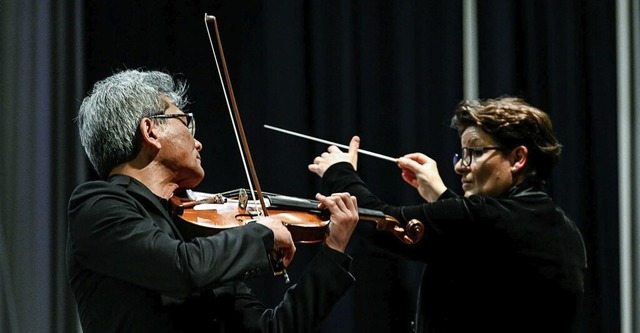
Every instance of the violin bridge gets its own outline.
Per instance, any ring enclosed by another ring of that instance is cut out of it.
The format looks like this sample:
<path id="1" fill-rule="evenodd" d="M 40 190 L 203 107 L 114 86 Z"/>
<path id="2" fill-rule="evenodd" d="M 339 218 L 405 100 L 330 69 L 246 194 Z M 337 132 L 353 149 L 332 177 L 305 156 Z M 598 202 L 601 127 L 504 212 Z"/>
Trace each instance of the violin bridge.
<path id="1" fill-rule="evenodd" d="M 246 190 L 241 187 L 238 191 L 238 195 L 237 199 L 239 208 L 245 211 L 252 216 L 263 217 L 265 216 L 259 204 L 252 200 L 250 201 L 249 196 Z M 266 203 L 268 207 L 268 200 Z"/>
<path id="2" fill-rule="evenodd" d="M 248 205 L 248 195 L 245 189 L 241 188 L 239 191 L 238 196 L 238 204 L 240 208 L 246 210 L 246 209 Z"/>

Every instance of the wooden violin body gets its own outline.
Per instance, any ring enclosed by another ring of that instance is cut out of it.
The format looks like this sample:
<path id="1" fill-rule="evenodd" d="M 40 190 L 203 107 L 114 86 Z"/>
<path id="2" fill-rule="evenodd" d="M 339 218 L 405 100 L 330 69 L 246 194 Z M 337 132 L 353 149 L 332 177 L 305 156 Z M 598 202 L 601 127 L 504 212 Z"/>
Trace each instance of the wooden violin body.
<path id="1" fill-rule="evenodd" d="M 260 217 L 260 212 L 255 206 L 243 203 L 243 194 L 247 191 L 239 189 L 218 195 L 214 201 L 208 198 L 206 194 L 204 199 L 193 200 L 189 198 L 174 196 L 171 200 L 177 225 L 184 237 L 191 239 L 195 237 L 210 236 L 231 228 L 241 227 L 254 222 Z M 298 198 L 263 192 L 268 212 L 266 215 L 279 220 L 287 227 L 295 243 L 315 243 L 323 241 L 331 218 L 328 211 L 318 209 L 318 201 Z M 390 232 L 406 244 L 414 244 L 422 238 L 424 230 L 422 223 L 416 220 L 412 220 L 404 227 L 394 218 L 376 210 L 359 209 L 360 220 L 376 222 L 378 230 Z"/>

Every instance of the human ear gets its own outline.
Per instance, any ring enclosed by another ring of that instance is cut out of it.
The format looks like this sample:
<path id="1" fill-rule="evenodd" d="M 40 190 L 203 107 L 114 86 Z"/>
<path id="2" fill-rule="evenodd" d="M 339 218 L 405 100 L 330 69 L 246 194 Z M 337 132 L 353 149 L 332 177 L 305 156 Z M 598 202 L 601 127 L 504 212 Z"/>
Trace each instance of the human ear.
<path id="1" fill-rule="evenodd" d="M 522 145 L 513 149 L 511 154 L 512 156 L 512 168 L 511 168 L 513 172 L 516 172 L 524 168 L 526 165 L 528 154 L 528 149 L 526 146 Z"/>
<path id="2" fill-rule="evenodd" d="M 140 121 L 139 128 L 141 135 L 141 141 L 146 144 L 149 144 L 156 147 L 158 150 L 161 146 L 161 145 L 158 139 L 158 134 L 159 126 L 149 118 L 144 118 Z"/>

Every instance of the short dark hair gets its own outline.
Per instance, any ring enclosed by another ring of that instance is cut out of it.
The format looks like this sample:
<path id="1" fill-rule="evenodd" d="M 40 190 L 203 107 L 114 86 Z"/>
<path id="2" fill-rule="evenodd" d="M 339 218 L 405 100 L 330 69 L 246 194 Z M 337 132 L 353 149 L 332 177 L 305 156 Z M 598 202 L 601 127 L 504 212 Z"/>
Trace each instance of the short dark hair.
<path id="1" fill-rule="evenodd" d="M 477 126 L 493 137 L 500 146 L 510 150 L 523 144 L 528 150 L 528 167 L 526 173 L 528 179 L 539 181 L 543 183 L 550 178 L 552 168 L 559 160 L 562 148 L 553 131 L 550 117 L 544 112 L 530 105 L 520 98 L 514 97 L 501 97 L 496 99 L 476 100 L 466 100 L 459 103 L 451 120 L 451 127 L 457 130 L 460 135 L 468 126 Z"/>

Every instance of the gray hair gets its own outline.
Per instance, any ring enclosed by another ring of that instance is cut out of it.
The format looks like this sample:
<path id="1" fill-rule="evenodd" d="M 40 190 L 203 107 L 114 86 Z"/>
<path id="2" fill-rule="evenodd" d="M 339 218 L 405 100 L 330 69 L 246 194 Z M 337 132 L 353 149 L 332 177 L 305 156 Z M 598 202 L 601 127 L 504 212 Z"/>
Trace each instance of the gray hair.
<path id="1" fill-rule="evenodd" d="M 81 142 L 90 161 L 97 172 L 105 180 L 113 168 L 122 163 L 132 160 L 140 150 L 138 129 L 141 119 L 155 115 L 164 113 L 169 106 L 162 97 L 165 96 L 181 110 L 188 102 L 186 95 L 187 86 L 185 82 L 173 79 L 171 75 L 161 72 L 153 71 L 126 70 L 117 73 L 95 84 L 91 93 L 82 102 L 76 119 L 79 130 Z"/>

